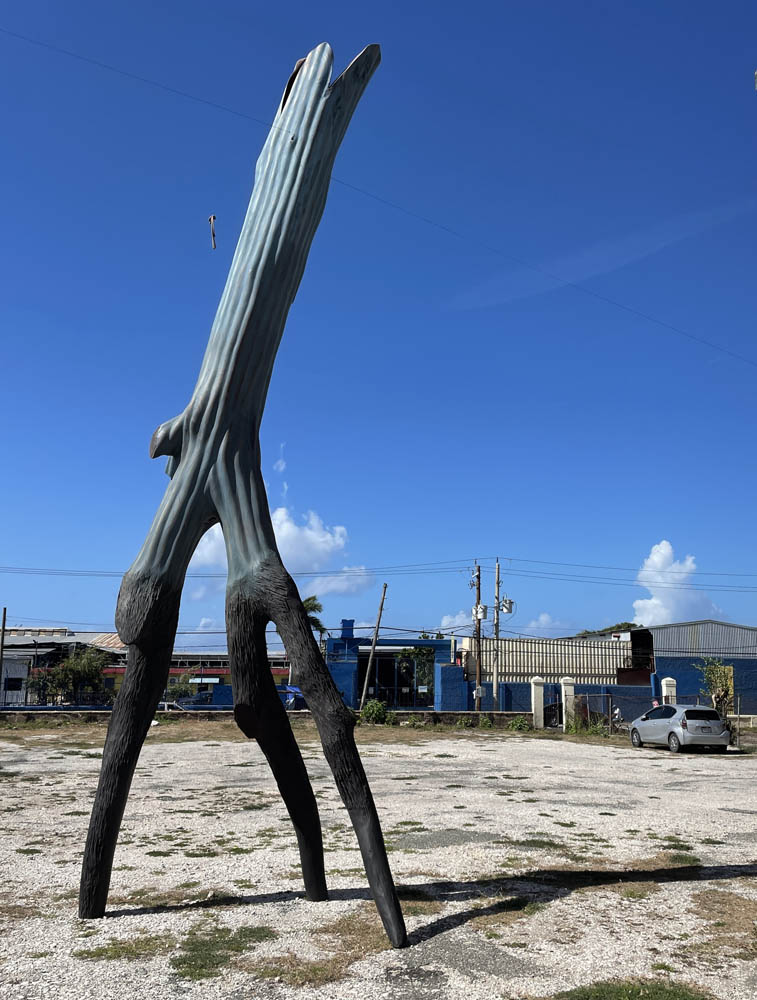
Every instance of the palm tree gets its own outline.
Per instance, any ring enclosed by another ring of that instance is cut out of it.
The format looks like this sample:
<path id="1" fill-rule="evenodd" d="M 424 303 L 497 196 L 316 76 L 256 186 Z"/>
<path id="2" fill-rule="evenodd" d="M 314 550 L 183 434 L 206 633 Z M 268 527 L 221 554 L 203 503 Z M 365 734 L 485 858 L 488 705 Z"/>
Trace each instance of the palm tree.
<path id="1" fill-rule="evenodd" d="M 307 613 L 309 622 L 311 629 L 319 634 L 319 641 L 321 641 L 324 634 L 327 630 L 318 616 L 323 611 L 323 607 L 316 595 L 312 595 L 303 599 L 303 605 Z"/>

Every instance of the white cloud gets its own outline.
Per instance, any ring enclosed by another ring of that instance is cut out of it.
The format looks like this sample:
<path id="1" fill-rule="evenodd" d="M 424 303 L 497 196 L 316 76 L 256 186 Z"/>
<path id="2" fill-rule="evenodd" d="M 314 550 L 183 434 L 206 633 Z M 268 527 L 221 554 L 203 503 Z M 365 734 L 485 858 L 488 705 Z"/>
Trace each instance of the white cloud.
<path id="1" fill-rule="evenodd" d="M 472 625 L 472 616 L 470 611 L 461 610 L 453 615 L 443 615 L 439 626 L 440 630 L 447 630 Z"/>
<path id="2" fill-rule="evenodd" d="M 375 584 L 375 576 L 363 566 L 344 566 L 341 572 L 326 576 L 322 576 L 302 583 L 300 587 L 301 591 L 315 594 L 320 598 L 328 594 L 354 594 L 368 589 Z"/>
<path id="3" fill-rule="evenodd" d="M 274 471 L 281 474 L 285 471 L 287 464 L 284 458 L 284 453 L 285 443 L 282 442 L 280 445 L 280 453 L 279 457 L 273 466 Z"/>
<path id="4" fill-rule="evenodd" d="M 200 541 L 190 562 L 189 570 L 205 567 L 226 567 L 226 554 L 223 534 L 220 524 L 216 524 L 207 531 Z"/>
<path id="5" fill-rule="evenodd" d="M 569 626 L 565 623 L 552 617 L 548 612 L 541 612 L 538 616 L 527 624 L 524 628 L 524 632 L 534 632 L 540 634 L 547 632 L 552 633 L 568 630 Z M 549 638 L 556 637 L 553 635 L 543 636 Z"/>
<path id="6" fill-rule="evenodd" d="M 652 547 L 637 576 L 637 582 L 650 592 L 651 597 L 633 601 L 634 623 L 650 626 L 701 619 L 723 617 L 723 612 L 704 592 L 685 588 L 694 582 L 692 578 L 696 571 L 695 557 L 687 554 L 682 561 L 675 560 L 673 547 L 669 541 L 663 539 Z"/>
<path id="7" fill-rule="evenodd" d="M 527 624 L 526 629 L 540 629 L 552 627 L 554 620 L 550 614 L 545 612 L 541 612 L 538 617 Z"/>
<path id="8" fill-rule="evenodd" d="M 347 542 L 347 532 L 344 526 L 338 525 L 331 527 L 326 525 L 317 513 L 310 511 L 299 521 L 295 520 L 290 510 L 283 506 L 275 509 L 271 516 L 278 547 L 285 565 L 292 574 L 318 572 L 326 566 L 331 558 L 344 550 Z M 190 571 L 205 568 L 223 569 L 227 566 L 224 540 L 221 525 L 215 525 L 201 538 L 190 564 Z M 365 575 L 364 567 L 352 567 Z"/>
<path id="9" fill-rule="evenodd" d="M 331 527 L 326 526 L 320 516 L 313 511 L 308 511 L 301 523 L 297 523 L 287 507 L 277 507 L 272 514 L 272 521 L 279 550 L 285 565 L 291 573 L 297 573 L 318 571 L 335 555 L 345 548 L 347 541 L 346 527 L 338 525 Z"/>

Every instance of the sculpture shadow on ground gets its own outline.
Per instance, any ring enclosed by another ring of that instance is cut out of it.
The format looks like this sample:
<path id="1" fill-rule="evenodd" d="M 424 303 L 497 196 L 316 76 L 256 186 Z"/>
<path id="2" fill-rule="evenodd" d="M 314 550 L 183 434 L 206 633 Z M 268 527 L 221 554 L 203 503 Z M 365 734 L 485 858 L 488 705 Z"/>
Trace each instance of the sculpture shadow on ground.
<path id="1" fill-rule="evenodd" d="M 408 935 L 408 944 L 415 945 L 462 926 L 474 919 L 522 910 L 531 903 L 548 903 L 582 889 L 646 883 L 715 882 L 744 877 L 757 877 L 757 862 L 748 864 L 652 867 L 635 870 L 601 869 L 536 869 L 513 876 L 504 875 L 465 881 L 439 880 L 399 887 L 400 900 L 404 894 L 403 890 L 423 894 L 424 898 L 444 903 L 462 903 L 474 900 L 477 904 L 438 918 L 417 928 Z M 217 896 L 184 902 L 124 907 L 107 911 L 106 917 L 141 916 L 154 914 L 289 902 L 303 897 L 302 891 L 282 891 L 271 893 Z M 372 900 L 372 895 L 367 887 L 332 889 L 328 897 L 333 900 Z M 488 897 L 493 901 L 488 905 L 481 905 Z"/>

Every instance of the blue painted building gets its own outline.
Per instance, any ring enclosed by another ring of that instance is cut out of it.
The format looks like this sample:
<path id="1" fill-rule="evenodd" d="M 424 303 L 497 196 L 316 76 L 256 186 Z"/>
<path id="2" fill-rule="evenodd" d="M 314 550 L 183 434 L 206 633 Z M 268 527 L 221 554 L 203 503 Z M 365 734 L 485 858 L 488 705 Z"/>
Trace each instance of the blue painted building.
<path id="1" fill-rule="evenodd" d="M 656 678 L 673 677 L 677 684 L 677 699 L 688 700 L 702 694 L 703 682 L 701 673 L 696 667 L 703 665 L 705 658 L 714 658 L 733 668 L 733 688 L 736 699 L 740 699 L 741 714 L 757 714 L 757 627 L 740 625 L 713 620 L 696 621 L 649 627 L 645 631 L 651 635 Z M 740 706 L 737 700 L 734 710 Z"/>
<path id="2" fill-rule="evenodd" d="M 367 697 L 378 699 L 392 709 L 435 709 L 437 670 L 455 659 L 456 643 L 455 639 L 378 639 L 368 682 Z M 326 646 L 326 661 L 330 672 L 346 704 L 354 709 L 359 705 L 367 672 L 372 637 L 354 635 L 354 620 L 343 619 L 340 638 L 328 638 Z M 429 650 L 427 656 L 412 656 L 414 647 Z"/>

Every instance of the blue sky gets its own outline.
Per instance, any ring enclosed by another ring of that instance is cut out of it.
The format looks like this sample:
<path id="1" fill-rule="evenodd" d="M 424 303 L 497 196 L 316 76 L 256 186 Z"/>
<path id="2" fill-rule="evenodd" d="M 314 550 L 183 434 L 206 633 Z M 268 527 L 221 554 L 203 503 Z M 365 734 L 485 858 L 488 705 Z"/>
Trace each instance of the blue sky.
<path id="1" fill-rule="evenodd" d="M 0 41 L 5 153 L 0 163 L 4 191 L 2 423 L 6 445 L 0 560 L 3 566 L 123 571 L 135 557 L 168 480 L 146 451 L 154 427 L 181 411 L 190 396 L 249 196 L 255 161 L 294 61 L 323 39 L 333 44 L 337 72 L 367 43 L 380 42 L 384 60 L 365 93 L 336 162 L 331 193 L 277 359 L 262 430 L 263 467 L 282 551 L 304 594 L 319 591 L 326 623 L 374 620 L 382 581 L 389 583 L 384 621 L 390 626 L 429 627 L 467 617 L 471 561 L 484 561 L 484 588 L 492 588 L 492 556 L 502 558 L 503 589 L 517 601 L 508 629 L 553 635 L 638 617 L 648 623 L 712 615 L 756 625 L 755 577 L 703 575 L 755 572 L 754 402 L 757 299 L 757 96 L 754 85 L 757 8 L 751 3 L 578 3 L 361 4 L 135 3 L 124 5 L 31 2 L 2 8 Z M 117 577 L 0 574 L 9 623 L 38 620 L 112 626 Z M 223 580 L 192 578 L 186 587 L 181 622 L 211 629 L 223 622 Z M 195 572 L 221 573 L 217 539 L 209 538 L 197 553 Z M 215 213 L 218 249 L 210 251 L 207 216 Z M 381 568 L 442 563 L 413 573 Z M 121 69 L 122 76 L 55 49 Z M 137 76 L 199 99 L 157 88 Z"/>

